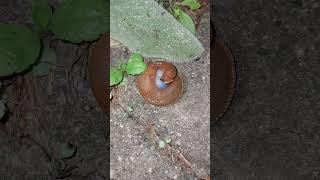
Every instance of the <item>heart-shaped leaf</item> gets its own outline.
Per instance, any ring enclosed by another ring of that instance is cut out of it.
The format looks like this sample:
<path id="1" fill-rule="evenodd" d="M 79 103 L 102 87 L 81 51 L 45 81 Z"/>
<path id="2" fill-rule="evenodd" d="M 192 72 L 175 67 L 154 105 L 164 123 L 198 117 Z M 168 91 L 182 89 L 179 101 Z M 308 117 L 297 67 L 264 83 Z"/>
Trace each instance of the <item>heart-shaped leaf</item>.
<path id="1" fill-rule="evenodd" d="M 143 56 L 142 58 L 141 54 L 135 53 L 133 53 L 129 59 L 128 62 L 143 62 Z"/>
<path id="2" fill-rule="evenodd" d="M 147 64 L 143 62 L 139 62 L 133 61 L 132 62 L 128 62 L 126 68 L 126 72 L 131 75 L 136 75 L 140 74 L 147 68 Z"/>
<path id="3" fill-rule="evenodd" d="M 131 75 L 136 75 L 140 74 L 147 68 L 147 64 L 145 62 L 144 64 L 143 58 L 140 54 L 136 53 L 134 53 L 129 59 L 127 64 L 126 67 L 126 72 Z"/>
<path id="4" fill-rule="evenodd" d="M 74 43 L 78 43 L 84 41 L 92 41 L 98 39 L 99 35 L 107 31 L 107 7 L 108 3 L 104 0 L 64 0 L 61 4 L 55 11 L 52 18 L 52 23 L 50 27 L 52 31 L 58 38 L 70 41 Z"/>
<path id="5" fill-rule="evenodd" d="M 40 49 L 40 42 L 39 38 L 36 33 L 33 32 L 27 28 L 22 26 L 10 24 L 0 24 L 0 76 L 7 76 L 12 74 L 16 72 L 17 73 L 21 72 L 27 69 L 31 64 L 35 63 L 39 55 Z"/>

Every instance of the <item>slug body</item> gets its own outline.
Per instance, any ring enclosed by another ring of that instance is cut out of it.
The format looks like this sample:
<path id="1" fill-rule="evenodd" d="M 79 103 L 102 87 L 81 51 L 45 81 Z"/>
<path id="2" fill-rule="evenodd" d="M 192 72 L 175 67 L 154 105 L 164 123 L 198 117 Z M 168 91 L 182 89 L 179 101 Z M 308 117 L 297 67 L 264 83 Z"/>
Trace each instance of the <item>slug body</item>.
<path id="1" fill-rule="evenodd" d="M 137 83 L 140 94 L 144 97 L 145 100 L 154 105 L 158 106 L 162 106 L 172 104 L 176 102 L 181 96 L 183 91 L 183 82 L 181 76 L 177 73 L 177 69 L 171 63 L 160 61 L 149 63 L 147 68 L 138 78 Z"/>

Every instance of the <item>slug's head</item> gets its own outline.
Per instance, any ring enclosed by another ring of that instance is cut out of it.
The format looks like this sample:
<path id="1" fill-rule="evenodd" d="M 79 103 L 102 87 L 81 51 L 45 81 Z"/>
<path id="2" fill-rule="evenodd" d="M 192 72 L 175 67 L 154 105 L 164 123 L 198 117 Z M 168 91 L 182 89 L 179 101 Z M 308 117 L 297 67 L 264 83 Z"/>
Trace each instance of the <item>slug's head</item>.
<path id="1" fill-rule="evenodd" d="M 146 100 L 150 103 L 155 105 L 160 106 L 171 104 L 175 102 L 179 99 L 182 94 L 183 90 L 183 82 L 174 65 L 170 63 L 162 61 L 159 61 L 154 63 L 150 63 L 145 71 L 138 78 L 138 88 L 140 93 L 144 98 Z"/>

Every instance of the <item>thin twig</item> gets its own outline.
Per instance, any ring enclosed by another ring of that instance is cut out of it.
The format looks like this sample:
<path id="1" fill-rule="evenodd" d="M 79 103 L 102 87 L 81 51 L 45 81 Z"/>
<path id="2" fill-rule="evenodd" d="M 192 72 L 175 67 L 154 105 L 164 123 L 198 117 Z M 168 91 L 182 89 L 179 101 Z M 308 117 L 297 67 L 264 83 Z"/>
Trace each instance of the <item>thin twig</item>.
<path id="1" fill-rule="evenodd" d="M 193 171 L 192 166 L 191 164 L 180 151 L 174 148 L 173 145 L 167 145 L 163 151 L 164 152 L 166 152 L 166 154 L 172 162 L 173 161 L 177 161 L 189 170 L 192 174 L 196 174 L 194 170 Z M 158 136 L 156 128 L 154 123 L 151 122 L 147 123 L 145 130 L 149 133 L 155 144 L 157 144 L 160 140 L 159 136 Z"/>

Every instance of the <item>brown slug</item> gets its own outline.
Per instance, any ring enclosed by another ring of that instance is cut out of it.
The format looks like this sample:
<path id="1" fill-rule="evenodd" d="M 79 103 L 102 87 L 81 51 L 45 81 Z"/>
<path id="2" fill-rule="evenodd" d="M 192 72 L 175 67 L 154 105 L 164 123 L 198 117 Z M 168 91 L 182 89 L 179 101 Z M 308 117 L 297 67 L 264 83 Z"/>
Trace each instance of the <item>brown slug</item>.
<path id="1" fill-rule="evenodd" d="M 175 103 L 181 96 L 183 91 L 183 81 L 180 74 L 177 71 L 176 67 L 172 64 L 167 62 L 161 61 L 155 62 L 150 62 L 146 70 L 138 77 L 137 84 L 140 93 L 143 98 L 150 103 L 156 106 L 163 106 Z"/>

